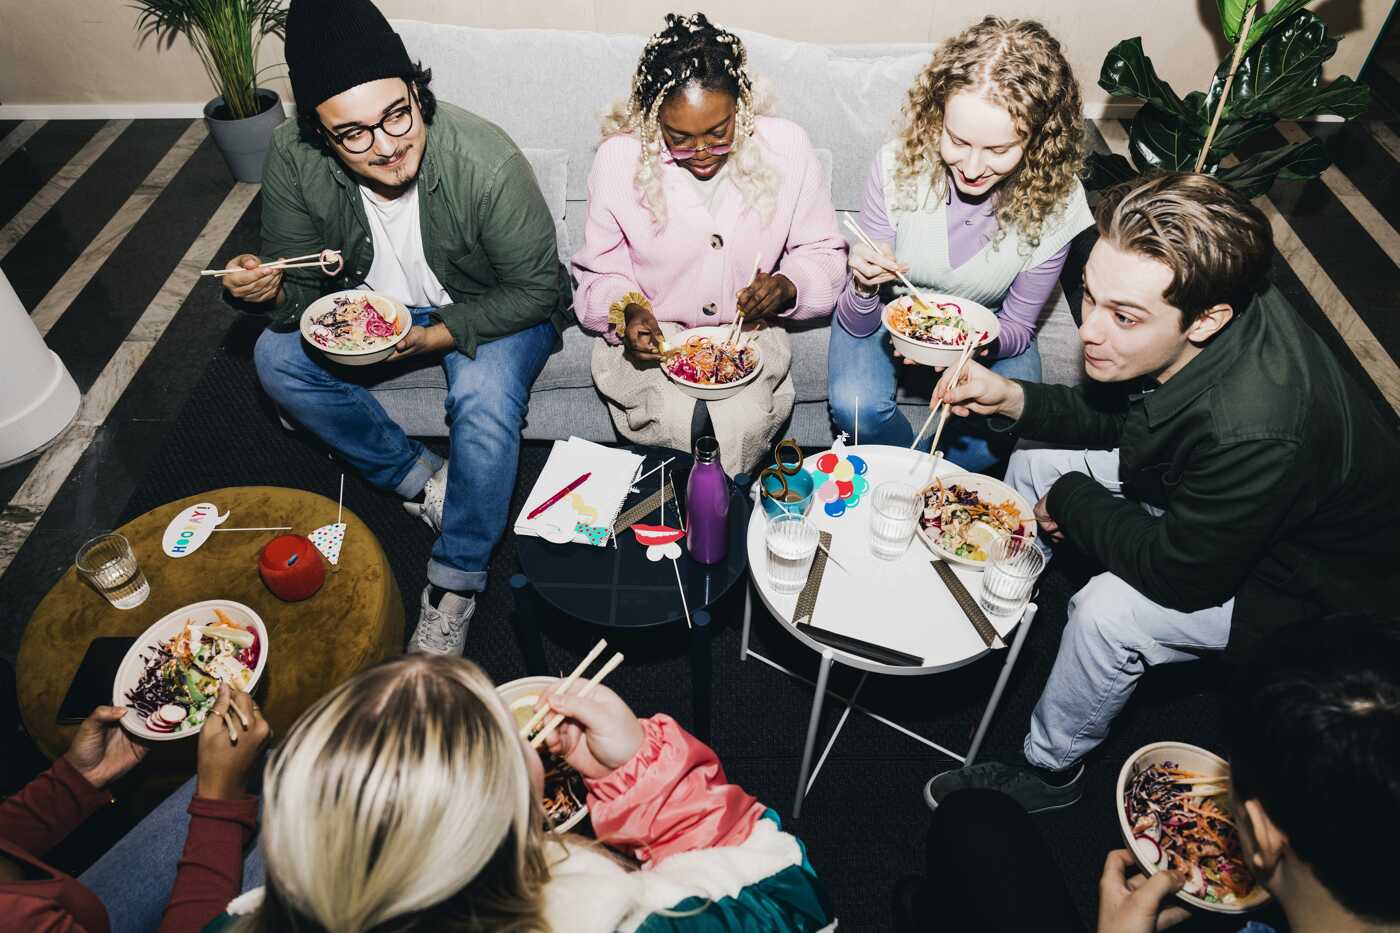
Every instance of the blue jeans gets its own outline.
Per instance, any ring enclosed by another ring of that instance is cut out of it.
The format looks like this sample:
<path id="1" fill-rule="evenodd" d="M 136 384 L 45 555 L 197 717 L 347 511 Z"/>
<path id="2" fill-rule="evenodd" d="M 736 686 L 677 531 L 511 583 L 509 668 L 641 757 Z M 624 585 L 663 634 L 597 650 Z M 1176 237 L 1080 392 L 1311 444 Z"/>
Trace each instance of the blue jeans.
<path id="1" fill-rule="evenodd" d="M 107 910 L 113 933 L 149 933 L 158 927 L 173 888 L 179 860 L 183 851 L 190 821 L 187 808 L 194 794 L 196 779 L 191 778 L 150 813 L 78 878 L 79 882 L 96 894 Z M 255 844 L 244 859 L 242 892 L 263 885 L 265 873 L 261 851 Z"/>
<path id="2" fill-rule="evenodd" d="M 889 337 L 882 328 L 864 339 L 853 336 L 835 319 L 830 329 L 828 364 L 828 392 L 831 415 L 836 429 L 854 436 L 857 403 L 859 404 L 860 442 L 908 447 L 914 438 L 915 425 L 911 425 L 896 403 L 897 380 L 906 365 L 894 358 Z M 1012 435 L 990 431 L 982 417 L 951 419 L 940 443 L 947 459 L 970 472 L 986 472 L 1004 464 L 1016 440 Z M 990 369 L 1008 378 L 1039 382 L 1042 374 L 1041 362 L 1034 340 L 1022 354 L 992 362 Z M 931 430 L 920 444 L 927 451 L 932 439 Z"/>
<path id="3" fill-rule="evenodd" d="M 491 550 L 504 529 L 518 461 L 521 429 L 527 412 L 530 389 L 552 351 L 556 335 L 552 324 L 544 323 L 479 346 L 475 359 L 451 349 L 440 360 L 447 377 L 450 456 L 441 534 L 433 546 L 427 577 L 432 584 L 453 591 L 483 591 Z M 286 334 L 266 329 L 257 342 L 254 355 L 257 372 L 264 389 L 284 412 L 335 450 L 370 483 L 409 500 L 418 494 L 443 461 L 393 421 L 367 388 L 343 377 L 344 370 L 308 349 L 297 330 Z M 428 308 L 412 309 L 415 324 L 428 324 Z"/>

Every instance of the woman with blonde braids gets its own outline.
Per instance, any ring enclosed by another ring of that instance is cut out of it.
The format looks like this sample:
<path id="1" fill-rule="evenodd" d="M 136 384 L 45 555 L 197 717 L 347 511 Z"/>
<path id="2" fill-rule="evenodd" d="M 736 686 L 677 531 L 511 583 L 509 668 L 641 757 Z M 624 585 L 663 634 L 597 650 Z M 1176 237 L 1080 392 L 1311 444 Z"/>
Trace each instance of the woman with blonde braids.
<path id="1" fill-rule="evenodd" d="M 640 721 L 617 695 L 601 685 L 588 696 L 548 697 L 547 705 L 567 718 L 546 744 L 584 776 L 596 839 L 630 857 L 624 862 L 588 839 L 545 833 L 542 804 L 544 776 L 540 755 L 520 738 L 515 719 L 484 672 L 460 657 L 416 654 L 381 663 L 341 685 L 303 714 L 266 766 L 262 825 L 267 884 L 235 899 L 205 931 L 244 933 L 582 933 L 772 930 L 818 931 L 832 924 L 827 901 L 797 839 L 781 831 L 775 815 L 726 779 L 715 754 L 663 714 Z"/>
<path id="2" fill-rule="evenodd" d="M 767 452 L 771 436 L 790 414 L 794 398 L 787 333 L 772 324 L 829 315 L 845 279 L 845 244 L 838 231 L 826 181 L 806 133 L 793 122 L 766 115 L 755 94 L 742 41 L 700 15 L 667 15 L 667 27 L 648 40 L 627 96 L 606 119 L 590 177 L 585 243 L 572 259 L 576 313 L 583 328 L 600 336 L 592 360 L 593 377 L 621 434 L 636 441 L 689 449 L 695 401 L 679 392 L 659 370 L 663 340 L 686 328 L 731 323 L 741 311 L 746 329 L 757 329 L 763 370 L 738 396 L 707 404 L 728 473 L 743 470 Z"/>
<path id="3" fill-rule="evenodd" d="M 1094 224 L 1078 176 L 1084 145 L 1079 87 L 1057 41 L 1037 22 L 988 17 L 939 46 L 909 92 L 901 134 L 882 147 L 871 170 L 859 222 L 880 251 L 859 244 L 850 250 L 850 279 L 838 301 L 829 349 L 829 399 L 836 428 L 850 432 L 859 418 L 862 442 L 909 446 L 915 430 L 895 405 L 898 371 L 890 343 L 880 324 L 883 305 L 904 289 L 892 290 L 898 268 L 920 291 L 954 294 L 997 310 L 1001 337 L 986 351 L 993 369 L 1006 377 L 1039 382 L 1042 366 L 1035 345 L 1036 326 L 1057 282 L 1073 237 Z M 973 419 L 958 419 L 945 434 L 947 457 L 960 466 L 979 473 L 1002 466 L 1013 442 Z"/>

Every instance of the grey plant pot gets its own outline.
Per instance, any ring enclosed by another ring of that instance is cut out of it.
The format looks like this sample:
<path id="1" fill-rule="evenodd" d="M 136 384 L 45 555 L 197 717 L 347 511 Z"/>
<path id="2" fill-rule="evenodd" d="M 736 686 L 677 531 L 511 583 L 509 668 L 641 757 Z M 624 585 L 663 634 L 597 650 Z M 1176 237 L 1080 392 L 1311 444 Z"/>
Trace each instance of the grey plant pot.
<path id="1" fill-rule="evenodd" d="M 260 87 L 256 92 L 259 101 L 272 100 L 272 105 L 253 117 L 241 119 L 220 119 L 213 115 L 224 105 L 223 97 L 217 97 L 209 102 L 204 109 L 206 123 L 234 178 L 240 182 L 261 183 L 265 159 L 274 131 L 286 118 L 277 92 Z"/>

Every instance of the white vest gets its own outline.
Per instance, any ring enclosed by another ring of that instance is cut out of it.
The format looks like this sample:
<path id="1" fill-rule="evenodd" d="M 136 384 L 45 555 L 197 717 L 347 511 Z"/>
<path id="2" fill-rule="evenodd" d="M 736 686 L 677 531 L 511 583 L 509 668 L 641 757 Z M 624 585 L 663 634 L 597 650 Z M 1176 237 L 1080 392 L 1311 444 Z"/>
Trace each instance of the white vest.
<path id="1" fill-rule="evenodd" d="M 903 203 L 896 190 L 894 176 L 899 140 L 886 143 L 881 151 L 885 210 L 896 231 L 896 257 L 909 266 L 908 278 L 919 290 L 956 295 L 998 310 L 1016 275 L 1044 262 L 1070 242 L 1079 231 L 1094 223 L 1082 187 L 1077 179 L 1064 207 L 1044 221 L 1039 243 L 1033 247 L 1017 228 L 1006 229 L 999 242 L 989 243 L 955 270 L 949 258 L 948 224 L 946 191 L 941 195 L 933 189 L 931 173 L 920 175 L 913 203 Z"/>

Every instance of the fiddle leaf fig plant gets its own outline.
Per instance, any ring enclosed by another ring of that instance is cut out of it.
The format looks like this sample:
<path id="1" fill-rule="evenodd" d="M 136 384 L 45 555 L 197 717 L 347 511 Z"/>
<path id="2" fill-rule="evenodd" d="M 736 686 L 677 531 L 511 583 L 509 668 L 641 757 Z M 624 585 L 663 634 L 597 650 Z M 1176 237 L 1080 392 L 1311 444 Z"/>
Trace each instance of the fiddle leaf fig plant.
<path id="1" fill-rule="evenodd" d="M 1157 75 L 1139 37 L 1125 40 L 1110 49 L 1101 69 L 1098 85 L 1115 96 L 1136 97 L 1144 104 L 1129 123 L 1129 157 L 1090 155 L 1086 186 L 1100 188 L 1153 171 L 1205 171 L 1249 198 L 1267 192 L 1278 177 L 1297 179 L 1317 177 L 1331 163 L 1324 142 L 1315 138 L 1255 154 L 1222 168 L 1222 162 L 1250 138 L 1276 124 L 1328 113 L 1349 121 L 1365 111 L 1371 99 L 1369 89 L 1344 76 L 1324 85 L 1321 66 L 1336 53 L 1337 43 L 1320 18 L 1305 8 L 1306 0 L 1281 0 L 1265 13 L 1262 0 L 1217 0 L 1223 33 L 1233 44 L 1232 54 L 1219 65 L 1205 91 L 1194 91 L 1183 97 Z"/>

